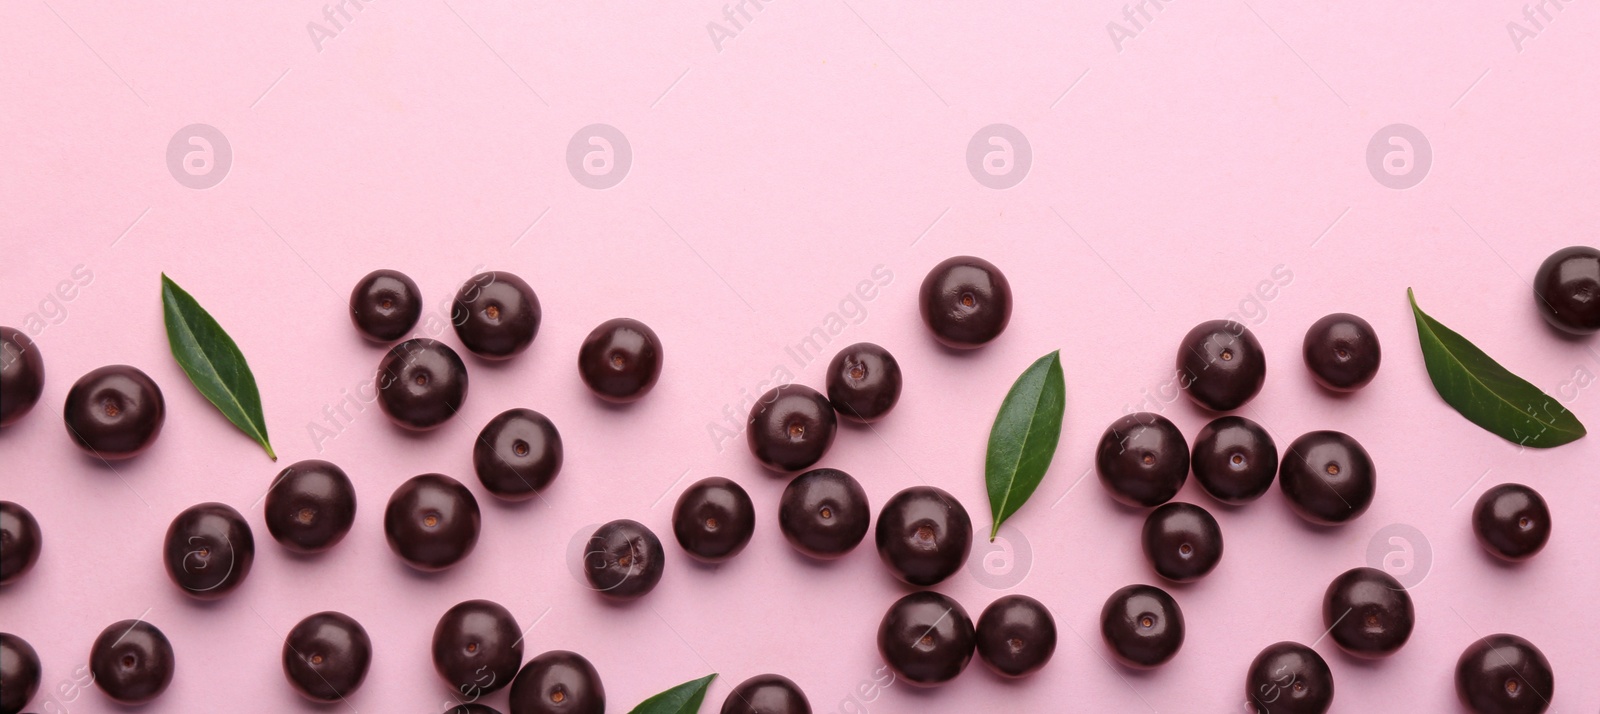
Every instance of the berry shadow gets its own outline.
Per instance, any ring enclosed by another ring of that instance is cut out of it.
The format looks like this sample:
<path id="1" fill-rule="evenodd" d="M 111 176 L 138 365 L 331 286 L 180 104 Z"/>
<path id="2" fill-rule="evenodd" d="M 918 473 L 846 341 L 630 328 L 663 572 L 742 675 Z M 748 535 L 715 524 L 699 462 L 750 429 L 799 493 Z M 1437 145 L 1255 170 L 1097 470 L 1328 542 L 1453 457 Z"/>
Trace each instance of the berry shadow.
<path id="1" fill-rule="evenodd" d="M 924 339 L 943 355 L 950 357 L 968 359 L 975 359 L 982 354 L 989 351 L 982 348 L 993 344 L 993 340 L 978 348 L 966 349 L 951 347 L 941 342 L 928 331 L 924 331 Z"/>
<path id="2" fill-rule="evenodd" d="M 1348 522 L 1341 524 L 1325 525 L 1314 523 L 1303 518 L 1294 512 L 1289 503 L 1287 498 L 1283 496 L 1280 489 L 1272 489 L 1278 492 L 1277 498 L 1273 499 L 1279 504 L 1273 507 L 1273 510 L 1279 513 L 1279 518 L 1294 525 L 1304 532 L 1318 535 L 1320 537 L 1326 537 L 1344 527 L 1349 526 Z M 1264 499 L 1257 499 L 1258 502 Z"/>
<path id="3" fill-rule="evenodd" d="M 437 571 L 424 571 L 409 565 L 396 554 L 392 558 L 394 567 L 399 569 L 408 579 L 420 582 L 430 583 L 437 582 L 448 576 L 454 565 Z"/>
<path id="4" fill-rule="evenodd" d="M 1166 663 L 1149 668 L 1132 667 L 1110 656 L 1109 652 L 1102 653 L 1115 669 L 1120 673 L 1132 679 L 1143 680 L 1152 680 L 1162 675 L 1170 663 L 1183 655 L 1181 648 L 1179 653 Z M 1166 582 L 1156 577 L 1157 581 Z"/>
<path id="5" fill-rule="evenodd" d="M 85 451 L 78 449 L 79 457 L 83 462 L 96 468 L 103 472 L 121 475 L 121 471 L 117 466 L 118 463 L 130 461 L 132 459 L 123 459 L 113 460 L 104 458 L 95 453 Z"/>
<path id="6" fill-rule="evenodd" d="M 532 345 L 529 349 L 505 359 L 491 359 L 480 356 L 463 346 L 457 348 L 452 345 L 452 349 L 458 349 L 458 354 L 465 354 L 464 362 L 471 365 L 472 369 L 484 369 L 490 372 L 502 372 L 508 370 L 524 359 L 532 357 Z"/>
<path id="7" fill-rule="evenodd" d="M 637 410 L 638 401 L 630 402 L 614 402 L 603 399 L 586 390 L 589 398 L 588 401 L 599 408 L 606 413 L 614 415 L 622 415 L 631 413 Z"/>
<path id="8" fill-rule="evenodd" d="M 1548 333 L 1561 339 L 1564 342 L 1576 346 L 1593 338 L 1593 334 L 1576 334 L 1567 332 L 1556 327 L 1543 320 L 1541 315 L 1541 321 L 1545 329 Z"/>
<path id="9" fill-rule="evenodd" d="M 1362 391 L 1371 386 L 1370 383 L 1359 389 L 1348 391 L 1336 391 L 1323 386 L 1314 378 L 1309 370 L 1303 370 L 1301 379 L 1312 386 L 1319 398 L 1326 398 L 1341 403 L 1347 403 L 1354 400 Z M 1376 376 L 1372 379 L 1376 382 Z"/>
<path id="10" fill-rule="evenodd" d="M 720 571 L 726 563 L 718 563 L 701 561 L 695 558 L 686 556 L 682 560 L 690 568 L 703 573 L 714 573 Z"/>
<path id="11" fill-rule="evenodd" d="M 480 505 L 487 503 L 501 512 L 511 514 L 518 514 L 541 507 L 553 511 L 553 507 L 548 503 L 547 498 L 542 492 L 529 498 L 516 500 L 502 498 L 486 491 L 483 496 L 474 495 Z"/>
<path id="12" fill-rule="evenodd" d="M 1527 568 L 1529 564 L 1529 560 L 1517 561 L 1508 560 L 1498 557 L 1481 547 L 1474 548 L 1478 553 L 1478 557 L 1487 562 L 1500 571 L 1509 573 L 1521 571 Z"/>
<path id="13" fill-rule="evenodd" d="M 1381 658 L 1365 658 L 1350 654 L 1335 644 L 1330 648 L 1337 652 L 1337 657 L 1345 664 L 1357 668 L 1370 671 L 1374 671 L 1383 668 L 1386 662 L 1399 657 L 1399 652 Z"/>
<path id="14" fill-rule="evenodd" d="M 203 599 L 192 596 L 175 584 L 171 582 L 169 577 L 168 583 L 176 595 L 175 599 L 181 602 L 178 607 L 186 608 L 197 612 L 214 612 L 221 609 L 236 597 L 240 597 L 239 592 L 244 586 L 242 582 L 239 589 L 222 597 L 210 599 Z"/>
<path id="15" fill-rule="evenodd" d="M 603 607 L 620 612 L 633 610 L 643 606 L 640 602 L 651 596 L 647 593 L 636 598 L 624 599 L 608 597 L 592 587 L 585 585 L 584 588 L 590 592 L 590 596 L 599 602 Z"/>
<path id="16" fill-rule="evenodd" d="M 785 543 L 788 556 L 792 562 L 798 563 L 804 567 L 810 568 L 820 571 L 831 569 L 835 564 L 853 555 L 861 546 L 855 548 L 837 558 L 829 559 L 821 559 L 812 557 Z"/>

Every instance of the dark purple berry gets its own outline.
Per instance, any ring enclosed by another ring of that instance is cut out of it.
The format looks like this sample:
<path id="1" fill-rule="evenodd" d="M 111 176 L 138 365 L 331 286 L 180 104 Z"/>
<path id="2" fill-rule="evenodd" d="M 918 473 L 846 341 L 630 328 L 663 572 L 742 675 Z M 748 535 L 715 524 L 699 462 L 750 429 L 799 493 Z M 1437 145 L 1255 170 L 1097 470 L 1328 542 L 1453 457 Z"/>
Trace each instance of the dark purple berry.
<path id="1" fill-rule="evenodd" d="M 641 399 L 654 387 L 662 371 L 664 354 L 660 340 L 652 329 L 640 321 L 627 318 L 615 318 L 602 323 L 591 332 L 581 345 L 578 360 L 579 373 L 585 383 L 596 396 L 608 402 L 627 403 Z"/>
<path id="2" fill-rule="evenodd" d="M 552 422 L 542 414 L 530 409 L 517 408 L 505 411 L 493 418 L 480 432 L 473 449 L 474 469 L 480 481 L 491 494 L 506 500 L 520 501 L 532 498 L 547 487 L 560 472 L 564 459 L 564 448 L 560 434 Z"/>
<path id="3" fill-rule="evenodd" d="M 1176 363 L 1181 388 L 1197 405 L 1212 411 L 1230 411 L 1244 405 L 1260 391 L 1265 379 L 1265 361 L 1261 345 L 1251 331 L 1240 323 L 1224 320 L 1213 320 L 1198 324 L 1184 338 L 1178 351 Z"/>
<path id="4" fill-rule="evenodd" d="M 330 702 L 343 700 L 360 688 L 369 670 L 372 656 L 372 643 L 365 629 L 354 619 L 340 612 L 327 611 L 308 616 L 291 629 L 285 640 L 281 655 L 282 669 L 291 686 L 304 697 L 317 702 Z"/>
<path id="5" fill-rule="evenodd" d="M 830 362 L 827 373 L 827 390 L 829 400 L 841 418 L 857 422 L 872 422 L 887 414 L 897 403 L 902 387 L 902 377 L 899 364 L 887 350 L 873 343 L 858 343 L 841 350 Z"/>
<path id="6" fill-rule="evenodd" d="M 415 338 L 392 347 L 380 363 L 377 374 L 378 402 L 383 411 L 397 425 L 413 430 L 428 430 L 438 427 L 453 417 L 463 406 L 468 390 L 468 375 L 464 364 L 456 352 L 443 343 L 428 338 Z"/>
<path id="7" fill-rule="evenodd" d="M 1537 307 L 1546 321 L 1555 328 L 1574 335 L 1585 335 L 1600 331 L 1600 251 L 1590 247 L 1574 246 L 1556 251 L 1542 263 L 1535 276 L 1533 286 Z"/>
<path id="8" fill-rule="evenodd" d="M 956 349 L 974 349 L 992 341 L 1006 329 L 1012 313 L 1012 295 L 1008 280 L 996 266 L 983 259 L 967 256 L 957 256 L 946 260 L 932 268 L 920 286 L 919 303 L 922 319 L 938 341 L 948 347 Z"/>
<path id="9" fill-rule="evenodd" d="M 1103 434 L 1096 451 L 1096 469 L 1101 482 L 1116 501 L 1132 507 L 1152 507 L 1170 500 L 1185 483 L 1189 469 L 1189 450 L 1182 434 L 1172 422 L 1157 414 L 1145 412 L 1126 415 L 1113 422 Z"/>
<path id="10" fill-rule="evenodd" d="M 44 382 L 44 365 L 39 348 L 26 334 L 13 328 L 0 326 L 0 427 L 11 426 L 31 410 L 41 396 Z"/>
<path id="11" fill-rule="evenodd" d="M 881 622 L 877 635 L 878 649 L 888 667 L 900 679 L 917 686 L 932 686 L 942 684 L 956 677 L 969 663 L 975 651 L 976 634 L 972 622 L 964 609 L 954 600 L 933 591 L 921 591 L 904 596 L 892 605 Z"/>
<path id="12" fill-rule="evenodd" d="M 265 498 L 264 512 L 267 528 L 275 540 L 292 551 L 300 553 L 318 553 L 330 549 L 344 538 L 353 524 L 356 510 L 356 496 L 352 482 L 342 469 L 330 462 L 319 460 L 304 460 L 287 467 L 277 476 Z"/>
<path id="13" fill-rule="evenodd" d="M 673 528 L 676 539 L 690 556 L 702 562 L 715 563 L 726 561 L 741 552 L 752 537 L 755 525 L 755 513 L 753 503 L 744 489 L 731 480 L 720 477 L 709 477 L 693 484 L 681 494 L 676 502 L 673 513 Z"/>
<path id="14" fill-rule="evenodd" d="M 751 453 L 767 468 L 780 472 L 793 472 L 809 468 L 824 456 L 833 442 L 837 426 L 835 411 L 828 400 L 811 388 L 795 384 L 786 384 L 766 392 L 751 410 L 746 435 Z"/>
<path id="15" fill-rule="evenodd" d="M 1491 554 L 1508 561 L 1521 561 L 1532 557 L 1544 548 L 1551 534 L 1552 524 L 1550 512 L 1544 499 L 1532 488 L 1519 484 L 1501 484 L 1485 492 L 1477 501 L 1473 511 L 1473 529 L 1478 542 Z"/>
<path id="16" fill-rule="evenodd" d="M 401 338 L 415 326 L 421 314 L 423 303 L 419 288 L 413 280 L 404 274 L 394 270 L 382 269 L 369 273 L 356 284 L 349 301 L 352 321 L 364 338 L 377 342 L 392 342 Z"/>
<path id="17" fill-rule="evenodd" d="M 460 288 L 453 303 L 451 318 L 458 336 L 467 350 L 480 357 L 492 360 L 508 359 L 526 350 L 537 336 L 542 317 L 541 306 L 532 288 L 519 277 L 508 272 L 492 271 L 474 276 Z"/>
<path id="18" fill-rule="evenodd" d="M 168 639 L 157 627 L 141 620 L 124 620 L 106 627 L 93 643 L 90 655 L 90 668 L 95 684 L 111 699 L 124 705 L 138 705 L 152 701 L 165 691 L 174 677 L 176 661 L 174 651 Z"/>
<path id="19" fill-rule="evenodd" d="M 1176 601 L 1162 589 L 1147 585 L 1130 585 L 1117 591 L 1106 601 L 1101 614 L 1101 632 L 1104 640 L 1117 660 L 1129 667 L 1140 669 L 1154 668 L 1172 659 L 1182 646 L 1185 634 L 1184 619 Z"/>
<path id="20" fill-rule="evenodd" d="M 1315 381 L 1328 390 L 1340 392 L 1351 392 L 1365 386 L 1374 378 L 1381 362 L 1381 347 L 1374 329 L 1366 320 L 1348 313 L 1334 313 L 1321 318 L 1310 327 L 1303 342 L 1303 358 Z"/>
<path id="21" fill-rule="evenodd" d="M 157 439 L 164 423 L 165 411 L 164 397 L 156 383 L 142 371 L 128 365 L 112 365 L 93 370 L 78 380 L 69 391 L 64 407 L 64 420 L 68 431 L 74 442 L 91 455 L 107 460 L 126 459 L 143 452 Z"/>

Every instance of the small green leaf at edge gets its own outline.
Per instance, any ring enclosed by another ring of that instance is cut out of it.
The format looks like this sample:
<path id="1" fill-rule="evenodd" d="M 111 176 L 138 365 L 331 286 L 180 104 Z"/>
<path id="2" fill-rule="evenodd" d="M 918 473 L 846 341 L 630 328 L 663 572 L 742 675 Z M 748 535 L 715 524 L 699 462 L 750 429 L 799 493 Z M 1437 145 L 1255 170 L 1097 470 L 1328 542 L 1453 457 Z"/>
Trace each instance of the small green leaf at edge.
<path id="1" fill-rule="evenodd" d="M 161 277 L 164 320 L 171 350 L 180 367 L 199 391 L 233 424 L 261 445 L 274 462 L 277 458 L 269 442 L 258 389 L 245 358 L 233 340 L 204 308 L 190 295 L 163 273 Z M 218 362 L 223 362 L 223 369 L 218 369 Z"/>
<path id="2" fill-rule="evenodd" d="M 1549 448 L 1572 442 L 1586 434 L 1586 430 L 1577 417 L 1543 391 L 1509 371 L 1468 340 L 1422 311 L 1418 305 L 1412 290 L 1408 288 L 1407 295 L 1415 317 L 1426 368 L 1434 387 L 1444 401 L 1470 421 L 1490 432 L 1523 446 Z M 1527 404 L 1521 405 L 1491 387 L 1489 381 L 1527 392 L 1522 396 L 1537 395 L 1545 401 L 1540 414 L 1532 399 L 1523 399 Z M 1522 436 L 1514 423 L 1508 423 L 1507 412 L 1513 412 L 1524 420 L 1524 424 L 1538 424 L 1538 432 Z M 1468 365 L 1464 358 L 1477 363 L 1476 370 Z M 1480 399 L 1478 392 L 1489 395 L 1489 400 Z M 1447 341 L 1459 341 L 1453 350 Z M 1451 384 L 1452 379 L 1461 379 L 1461 384 Z"/>
<path id="3" fill-rule="evenodd" d="M 631 710 L 629 714 L 695 714 L 700 710 L 710 683 L 718 674 L 713 673 L 702 678 L 683 683 L 649 698 Z"/>
<path id="4" fill-rule="evenodd" d="M 1064 379 L 1057 350 L 1038 359 L 1016 379 L 1000 408 L 991 429 L 986 457 L 985 474 L 994 522 L 990 536 L 991 543 L 1003 522 L 1017 511 L 1035 491 L 1049 467 L 1060 437 L 1065 404 Z"/>

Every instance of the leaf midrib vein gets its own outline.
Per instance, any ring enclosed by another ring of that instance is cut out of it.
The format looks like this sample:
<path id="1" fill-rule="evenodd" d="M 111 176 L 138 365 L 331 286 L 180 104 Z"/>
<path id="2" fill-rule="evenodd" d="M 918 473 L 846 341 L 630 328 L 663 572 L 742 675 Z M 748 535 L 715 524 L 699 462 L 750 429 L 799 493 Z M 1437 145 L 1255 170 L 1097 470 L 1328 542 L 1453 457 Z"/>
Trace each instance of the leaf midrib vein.
<path id="1" fill-rule="evenodd" d="M 1456 353 L 1441 339 L 1431 323 L 1436 322 L 1433 318 L 1420 310 L 1413 299 L 1413 307 L 1422 316 L 1422 323 L 1431 339 L 1449 359 L 1460 368 L 1459 372 L 1465 375 L 1471 383 L 1478 385 L 1481 389 L 1512 410 L 1547 428 L 1564 433 L 1577 433 L 1571 430 L 1540 419 L 1538 415 L 1521 409 L 1494 390 L 1476 375 Z"/>
<path id="2" fill-rule="evenodd" d="M 236 408 L 255 438 L 264 440 L 265 436 L 255 423 L 253 417 L 235 395 L 232 388 L 222 379 L 209 354 L 199 341 L 174 293 L 169 293 L 172 297 L 171 304 L 182 332 L 194 346 L 200 356 L 207 373 L 220 385 L 229 402 Z"/>

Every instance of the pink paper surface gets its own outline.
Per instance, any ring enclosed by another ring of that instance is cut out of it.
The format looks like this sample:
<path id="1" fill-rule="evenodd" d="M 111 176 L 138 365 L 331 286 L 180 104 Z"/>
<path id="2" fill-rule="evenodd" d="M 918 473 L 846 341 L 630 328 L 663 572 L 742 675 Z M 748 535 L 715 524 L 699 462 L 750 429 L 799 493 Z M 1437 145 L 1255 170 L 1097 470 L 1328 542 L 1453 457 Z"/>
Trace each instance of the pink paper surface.
<path id="1" fill-rule="evenodd" d="M 1556 670 L 1555 712 L 1600 709 L 1599 515 L 1595 437 L 1549 451 L 1523 450 L 1459 418 L 1430 388 L 1404 293 L 1590 422 L 1600 424 L 1596 342 L 1560 338 L 1538 318 L 1528 283 L 1543 258 L 1562 246 L 1600 242 L 1597 6 L 1552 0 L 1527 17 L 1518 3 L 1163 2 L 1035 4 L 832 2 L 653 3 L 349 2 L 326 13 L 319 3 L 19 1 L 0 5 L 0 324 L 35 327 L 48 372 L 41 405 L 0 437 L 0 496 L 31 508 L 45 532 L 42 558 L 28 577 L 0 592 L 0 626 L 36 646 L 45 672 L 32 712 L 123 712 L 75 680 L 101 627 L 143 614 L 174 641 L 178 676 L 147 712 L 335 711 L 300 701 L 279 670 L 282 636 L 304 615 L 338 609 L 363 622 L 376 646 L 371 673 L 349 709 L 431 714 L 453 699 L 427 654 L 434 621 L 460 599 L 493 598 L 529 627 L 528 654 L 565 647 L 594 661 L 617 713 L 669 686 L 716 671 L 708 712 L 741 680 L 770 670 L 795 679 L 818 712 L 1244 711 L 1244 669 L 1259 649 L 1278 640 L 1319 641 L 1321 594 L 1334 575 L 1377 560 L 1415 584 L 1416 634 L 1395 657 L 1364 664 L 1318 641 L 1337 679 L 1336 711 L 1458 711 L 1451 678 L 1457 656 L 1477 636 L 1511 631 L 1537 643 Z M 784 482 L 765 473 L 736 436 L 749 400 L 779 378 L 821 387 L 828 357 L 856 340 L 886 345 L 907 374 L 899 407 L 873 429 L 845 427 L 822 464 L 854 473 L 875 505 L 924 480 L 954 493 L 988 532 L 982 460 L 990 422 L 1011 381 L 1036 357 L 1060 348 L 1069 396 L 1061 446 L 1045 482 L 1004 531 L 1010 546 L 937 587 L 976 614 L 1002 593 L 1029 593 L 1052 608 L 1061 629 L 1055 660 L 1031 680 L 1004 683 L 978 663 L 937 691 L 884 682 L 873 634 L 887 606 L 904 592 L 867 544 L 836 563 L 810 563 L 784 543 L 774 518 Z M 1138 549 L 1142 514 L 1114 505 L 1091 472 L 1100 431 L 1128 408 L 1159 409 L 1192 438 L 1209 417 L 1165 391 L 1179 339 L 1197 321 L 1228 316 L 1248 322 L 1269 354 L 1267 387 L 1244 411 L 1286 442 L 1311 429 L 1343 429 L 1365 444 L 1379 467 L 1377 498 L 1365 516 L 1336 530 L 1303 526 L 1276 489 L 1244 509 L 1218 506 L 1190 480 L 1178 497 L 1212 509 L 1226 534 L 1226 556 L 1211 577 L 1173 591 L 1189 624 L 1181 654 L 1152 673 L 1111 666 L 1096 623 L 1104 598 L 1125 584 L 1157 581 Z M 372 406 L 329 424 L 327 413 L 371 378 L 381 353 L 351 328 L 344 303 L 356 279 L 378 267 L 411 274 L 429 303 L 420 331 L 460 346 L 443 321 L 454 289 L 482 267 L 517 272 L 536 288 L 546 320 L 530 351 L 503 365 L 468 357 L 472 391 L 459 418 L 422 437 L 401 433 Z M 233 335 L 254 367 L 280 463 L 274 464 L 199 396 L 168 353 L 158 298 L 162 271 L 192 292 Z M 107 468 L 77 452 L 59 421 L 65 393 L 78 375 L 114 362 L 140 366 L 164 388 L 169 414 L 161 439 L 144 456 Z M 483 538 L 469 559 L 438 576 L 412 573 L 384 545 L 381 510 L 398 483 L 432 470 L 467 482 L 483 505 Z M 916 287 L 933 264 L 960 253 L 986 257 L 1010 276 L 1017 308 L 1004 336 L 969 355 L 938 349 L 917 318 Z M 246 513 L 259 545 L 253 573 L 231 597 L 199 605 L 166 580 L 158 550 L 172 516 L 201 501 L 223 501 Z M 356 482 L 360 508 L 350 537 L 321 557 L 292 557 L 267 536 L 258 501 L 280 467 L 313 456 L 338 462 Z M 497 503 L 473 478 L 469 448 L 485 421 L 513 406 L 549 414 L 566 440 L 566 467 L 541 502 Z M 611 518 L 639 519 L 668 541 L 662 584 L 632 606 L 607 606 L 571 574 L 568 543 Z M 657 389 L 633 407 L 609 408 L 589 395 L 573 368 L 579 343 L 594 325 L 617 315 L 643 319 L 663 338 L 667 363 Z M 689 483 L 711 475 L 737 479 L 758 506 L 757 532 L 745 553 L 719 569 L 693 566 L 669 535 L 672 502 Z M 1313 385 L 1297 354 L 1306 327 L 1336 310 L 1362 314 L 1378 329 L 1386 357 L 1375 383 L 1352 397 L 1332 398 Z M 1550 501 L 1556 528 L 1548 549 L 1523 566 L 1499 566 L 1475 544 L 1467 517 L 1477 496 L 1500 482 L 1529 483 Z M 834 327 L 819 357 L 793 349 L 816 329 Z"/>

